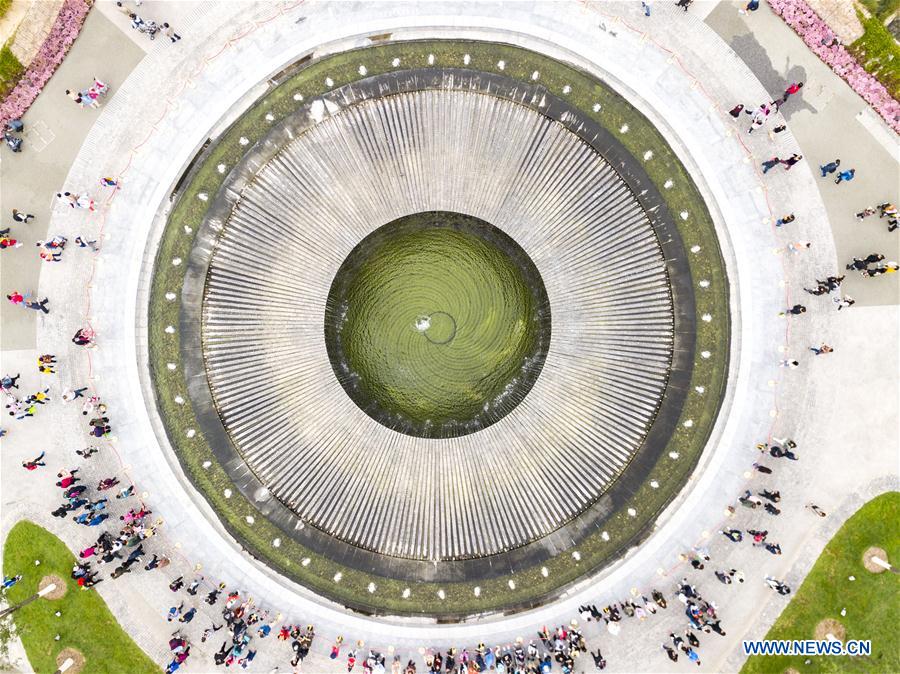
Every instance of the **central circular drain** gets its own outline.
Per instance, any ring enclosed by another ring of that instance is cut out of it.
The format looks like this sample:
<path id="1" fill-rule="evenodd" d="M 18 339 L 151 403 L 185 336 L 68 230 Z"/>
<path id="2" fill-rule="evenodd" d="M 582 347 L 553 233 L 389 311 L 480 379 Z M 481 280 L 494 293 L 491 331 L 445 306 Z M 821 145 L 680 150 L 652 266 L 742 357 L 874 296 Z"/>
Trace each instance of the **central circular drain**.
<path id="1" fill-rule="evenodd" d="M 512 238 L 483 220 L 456 213 L 433 211 L 409 215 L 382 226 L 363 239 L 347 256 L 334 278 L 326 304 L 325 337 L 332 368 L 351 399 L 372 418 L 399 432 L 422 437 L 456 437 L 488 427 L 510 412 L 525 397 L 540 374 L 550 341 L 550 312 L 546 292 L 538 270 L 523 249 Z"/>

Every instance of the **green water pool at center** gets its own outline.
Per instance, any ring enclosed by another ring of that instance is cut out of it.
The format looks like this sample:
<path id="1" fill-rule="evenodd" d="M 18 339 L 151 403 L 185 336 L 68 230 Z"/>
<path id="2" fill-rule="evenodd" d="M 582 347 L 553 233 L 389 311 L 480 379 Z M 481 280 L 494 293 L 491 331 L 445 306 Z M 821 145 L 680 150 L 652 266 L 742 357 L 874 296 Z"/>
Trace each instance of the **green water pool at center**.
<path id="1" fill-rule="evenodd" d="M 427 437 L 449 437 L 479 430 L 499 420 L 521 401 L 537 379 L 550 341 L 550 309 L 538 269 L 519 245 L 499 229 L 479 219 L 455 213 L 431 212 L 410 215 L 382 226 L 360 242 L 347 257 L 333 280 L 326 308 L 325 337 L 334 372 L 354 402 L 376 420 L 400 432 Z"/>

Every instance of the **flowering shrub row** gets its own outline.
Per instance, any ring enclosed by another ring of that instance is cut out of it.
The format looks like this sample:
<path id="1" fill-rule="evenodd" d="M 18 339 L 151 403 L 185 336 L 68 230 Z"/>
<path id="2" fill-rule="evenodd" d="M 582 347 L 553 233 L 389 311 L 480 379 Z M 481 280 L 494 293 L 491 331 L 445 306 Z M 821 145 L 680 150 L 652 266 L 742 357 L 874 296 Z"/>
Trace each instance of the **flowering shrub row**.
<path id="1" fill-rule="evenodd" d="M 21 117 L 33 103 L 62 61 L 77 37 L 92 4 L 92 0 L 64 0 L 63 5 L 54 23 L 48 36 L 16 85 L 9 93 L 0 105 L 0 125 L 4 126 L 8 120 Z"/>
<path id="2" fill-rule="evenodd" d="M 804 41 L 813 52 L 855 91 L 875 109 L 896 132 L 900 133 L 900 104 L 876 78 L 867 72 L 838 40 L 836 35 L 828 26 L 809 6 L 804 0 L 768 0 L 770 6 Z"/>

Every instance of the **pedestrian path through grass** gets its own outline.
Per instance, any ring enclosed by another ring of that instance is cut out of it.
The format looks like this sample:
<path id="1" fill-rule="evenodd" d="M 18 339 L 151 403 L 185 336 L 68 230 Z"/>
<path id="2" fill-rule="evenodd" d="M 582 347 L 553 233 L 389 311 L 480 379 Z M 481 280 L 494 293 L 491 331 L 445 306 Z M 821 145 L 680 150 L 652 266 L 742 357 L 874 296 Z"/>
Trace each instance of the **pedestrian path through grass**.
<path id="1" fill-rule="evenodd" d="M 32 668 L 39 674 L 50 674 L 57 669 L 56 656 L 65 648 L 77 649 L 85 658 L 83 672 L 94 674 L 146 674 L 161 672 L 160 668 L 142 651 L 119 625 L 101 597 L 93 590 L 82 591 L 69 575 L 77 560 L 61 540 L 43 528 L 27 521 L 21 521 L 13 527 L 4 544 L 3 573 L 10 576 L 21 574 L 23 579 L 8 591 L 6 598 L 10 605 L 23 601 L 35 593 L 42 578 L 52 573 L 66 580 L 66 595 L 55 601 L 40 599 L 18 610 L 14 615 L 16 629 L 22 640 Z M 35 567 L 35 560 L 40 560 L 41 564 Z"/>
<path id="2" fill-rule="evenodd" d="M 792 669 L 807 674 L 822 672 L 900 672 L 900 640 L 897 629 L 897 614 L 900 603 L 900 577 L 890 572 L 872 574 L 863 567 L 863 554 L 872 546 L 886 550 L 890 562 L 897 567 L 900 558 L 900 492 L 888 492 L 870 501 L 857 511 L 839 530 L 825 548 L 811 571 L 787 607 L 765 637 L 769 640 L 799 640 L 814 639 L 816 627 L 823 619 L 837 620 L 845 629 L 845 640 L 872 640 L 872 654 L 867 657 L 829 656 L 755 656 L 748 659 L 740 674 L 779 673 Z M 841 615 L 841 609 L 846 609 L 846 615 Z"/>

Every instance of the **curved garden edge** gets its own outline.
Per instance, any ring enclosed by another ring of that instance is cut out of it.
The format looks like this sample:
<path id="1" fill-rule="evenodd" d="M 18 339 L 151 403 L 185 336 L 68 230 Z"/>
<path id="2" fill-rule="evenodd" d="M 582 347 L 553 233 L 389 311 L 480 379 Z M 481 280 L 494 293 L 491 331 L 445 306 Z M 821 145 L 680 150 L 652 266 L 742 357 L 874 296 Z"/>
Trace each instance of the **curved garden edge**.
<path id="1" fill-rule="evenodd" d="M 726 379 L 729 343 L 728 286 L 713 224 L 694 183 L 654 126 L 615 92 L 572 66 L 517 47 L 483 42 L 430 40 L 418 42 L 398 42 L 345 52 L 305 64 L 242 116 L 207 151 L 187 177 L 158 248 L 149 306 L 149 359 L 158 408 L 183 469 L 220 516 L 223 524 L 251 553 L 275 569 L 320 594 L 363 612 L 453 617 L 538 604 L 611 561 L 652 530 L 655 520 L 694 469 L 715 420 Z M 505 75 L 527 82 L 540 69 L 542 85 L 556 93 L 571 85 L 567 100 L 606 127 L 637 157 L 653 150 L 645 168 L 657 185 L 673 183 L 661 191 L 672 213 L 691 213 L 680 225 L 686 246 L 700 242 L 707 244 L 689 257 L 692 279 L 711 281 L 697 296 L 697 318 L 710 313 L 717 321 L 697 320 L 697 352 L 709 351 L 716 357 L 696 359 L 689 393 L 668 449 L 651 472 L 650 478 L 608 523 L 608 541 L 599 530 L 577 547 L 578 557 L 565 553 L 547 562 L 544 568 L 533 568 L 481 583 L 481 596 L 475 597 L 472 583 L 417 583 L 404 598 L 407 583 L 360 572 L 319 556 L 288 539 L 276 550 L 272 541 L 284 535 L 238 493 L 224 494 L 231 484 L 200 433 L 188 438 L 186 431 L 196 425 L 190 405 L 177 403 L 188 398 L 183 374 L 166 368 L 166 362 L 178 362 L 179 336 L 165 332 L 166 325 L 178 325 L 178 303 L 164 297 L 181 289 L 184 267 L 164 263 L 175 257 L 187 258 L 208 204 L 197 196 L 215 194 L 225 177 L 215 169 L 219 163 L 232 168 L 243 153 L 243 148 L 266 134 L 266 127 L 292 111 L 294 94 L 309 98 L 326 93 L 330 88 L 363 78 L 356 69 L 364 58 L 369 76 L 394 69 L 393 56 L 406 67 L 462 67 L 464 54 L 469 54 L 473 70 L 503 70 Z M 631 506 L 640 516 L 627 514 Z M 327 87 L 326 74 L 334 81 Z M 603 104 L 591 114 L 595 103 Z"/>
<path id="2" fill-rule="evenodd" d="M 0 104 L 0 126 L 4 126 L 10 120 L 22 117 L 36 99 L 61 63 L 79 35 L 85 20 L 93 4 L 93 0 L 65 0 L 57 16 L 49 34 L 33 60 L 27 67 L 17 83 Z"/>

